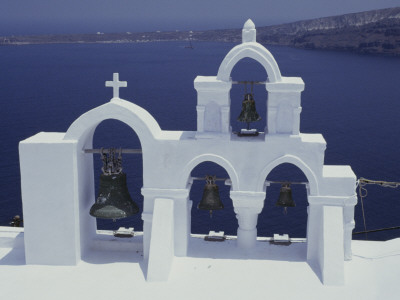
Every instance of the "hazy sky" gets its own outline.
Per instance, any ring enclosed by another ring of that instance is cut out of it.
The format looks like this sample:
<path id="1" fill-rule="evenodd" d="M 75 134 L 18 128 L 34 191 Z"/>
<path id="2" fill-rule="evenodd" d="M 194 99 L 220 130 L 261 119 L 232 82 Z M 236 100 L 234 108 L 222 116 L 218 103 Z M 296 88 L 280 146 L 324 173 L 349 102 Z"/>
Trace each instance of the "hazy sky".
<path id="1" fill-rule="evenodd" d="M 100 31 L 105 32 L 186 30 L 194 30 L 228 28 L 240 28 L 247 19 L 251 18 L 257 26 L 261 26 L 284 23 L 294 21 L 390 7 L 400 6 L 400 0 L 241 0 L 99 0 L 0 0 L 0 35 L 42 34 L 47 33 L 88 33 Z"/>

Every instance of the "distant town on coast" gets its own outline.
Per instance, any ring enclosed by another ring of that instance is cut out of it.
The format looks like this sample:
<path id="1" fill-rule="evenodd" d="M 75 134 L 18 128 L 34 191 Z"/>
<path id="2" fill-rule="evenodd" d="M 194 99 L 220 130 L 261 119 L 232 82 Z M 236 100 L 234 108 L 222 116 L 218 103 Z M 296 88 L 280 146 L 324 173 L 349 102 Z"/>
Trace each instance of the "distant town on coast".
<path id="1" fill-rule="evenodd" d="M 400 56 L 400 7 L 390 8 L 335 16 L 295 22 L 286 24 L 261 27 L 257 26 L 257 41 L 263 44 L 287 46 L 306 49 L 315 49 L 334 50 L 383 55 Z M 241 29 L 223 29 L 221 30 L 191 31 L 172 31 L 108 33 L 74 34 L 41 35 L 21 36 L 0 36 L 0 46 L 13 45 L 40 44 L 85 43 L 132 43 L 166 41 L 188 41 L 241 42 Z"/>

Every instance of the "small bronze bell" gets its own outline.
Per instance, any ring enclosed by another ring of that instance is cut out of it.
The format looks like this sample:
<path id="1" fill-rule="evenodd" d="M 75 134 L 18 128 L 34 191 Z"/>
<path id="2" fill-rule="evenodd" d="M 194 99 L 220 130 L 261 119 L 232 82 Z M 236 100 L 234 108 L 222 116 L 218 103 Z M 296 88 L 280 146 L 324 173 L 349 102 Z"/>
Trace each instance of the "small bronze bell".
<path id="1" fill-rule="evenodd" d="M 261 120 L 261 118 L 258 113 L 257 113 L 254 99 L 252 93 L 246 93 L 244 99 L 242 103 L 242 110 L 237 120 L 241 122 L 246 122 L 247 124 L 247 130 L 249 130 L 249 124 L 252 122 Z"/>
<path id="2" fill-rule="evenodd" d="M 296 206 L 294 200 L 293 202 L 292 194 L 292 190 L 290 186 L 290 183 L 282 183 L 279 198 L 275 205 L 278 206 L 284 207 L 284 211 L 286 214 L 287 210 L 287 207 L 294 207 Z"/>
<path id="3" fill-rule="evenodd" d="M 198 209 L 207 210 L 211 211 L 210 212 L 210 218 L 212 215 L 212 211 L 215 210 L 219 210 L 224 208 L 224 207 L 220 199 L 218 187 L 215 183 L 216 176 L 211 176 L 207 175 L 206 178 L 206 184 L 204 188 L 202 199 L 200 203 L 198 205 Z"/>
<path id="4" fill-rule="evenodd" d="M 103 165 L 102 169 L 103 173 L 100 177 L 100 183 L 98 195 L 95 203 L 90 210 L 90 215 L 94 217 L 106 219 L 119 219 L 128 217 L 139 212 L 139 209 L 136 203 L 130 197 L 126 182 L 126 174 L 122 172 L 122 163 L 121 150 L 120 150 L 118 159 L 115 158 L 115 149 L 110 149 L 108 155 L 102 152 L 102 157 Z"/>

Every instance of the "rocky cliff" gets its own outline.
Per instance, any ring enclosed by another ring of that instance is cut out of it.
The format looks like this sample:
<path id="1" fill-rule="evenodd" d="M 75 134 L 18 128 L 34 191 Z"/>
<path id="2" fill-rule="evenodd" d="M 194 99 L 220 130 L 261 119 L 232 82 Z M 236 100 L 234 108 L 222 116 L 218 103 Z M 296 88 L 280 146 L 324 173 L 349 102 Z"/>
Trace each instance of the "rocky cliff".
<path id="1" fill-rule="evenodd" d="M 400 7 L 392 8 L 335 16 L 295 22 L 286 24 L 262 27 L 257 27 L 257 41 L 264 44 L 284 45 L 301 48 L 314 49 L 343 50 L 364 53 L 382 54 L 400 56 Z M 214 40 L 239 42 L 241 38 L 241 30 L 218 30 L 199 32 L 195 32 L 193 36 L 200 40 Z"/>
<path id="2" fill-rule="evenodd" d="M 400 55 L 400 7 L 363 12 L 297 22 L 278 26 L 263 27 L 258 29 L 259 37 L 259 41 L 264 43 L 286 45 L 303 48 L 341 50 L 348 50 L 363 53 L 376 53 L 383 54 Z"/>

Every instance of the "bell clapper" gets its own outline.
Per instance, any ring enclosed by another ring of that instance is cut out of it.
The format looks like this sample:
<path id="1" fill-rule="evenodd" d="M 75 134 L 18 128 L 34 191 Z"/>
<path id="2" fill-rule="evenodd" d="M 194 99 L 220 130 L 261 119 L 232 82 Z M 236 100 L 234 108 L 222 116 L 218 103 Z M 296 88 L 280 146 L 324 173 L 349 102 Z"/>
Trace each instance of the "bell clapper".
<path id="1" fill-rule="evenodd" d="M 210 218 L 212 218 L 212 210 L 210 210 Z"/>
<path id="2" fill-rule="evenodd" d="M 283 212 L 284 215 L 287 215 L 287 207 L 284 207 Z"/>

